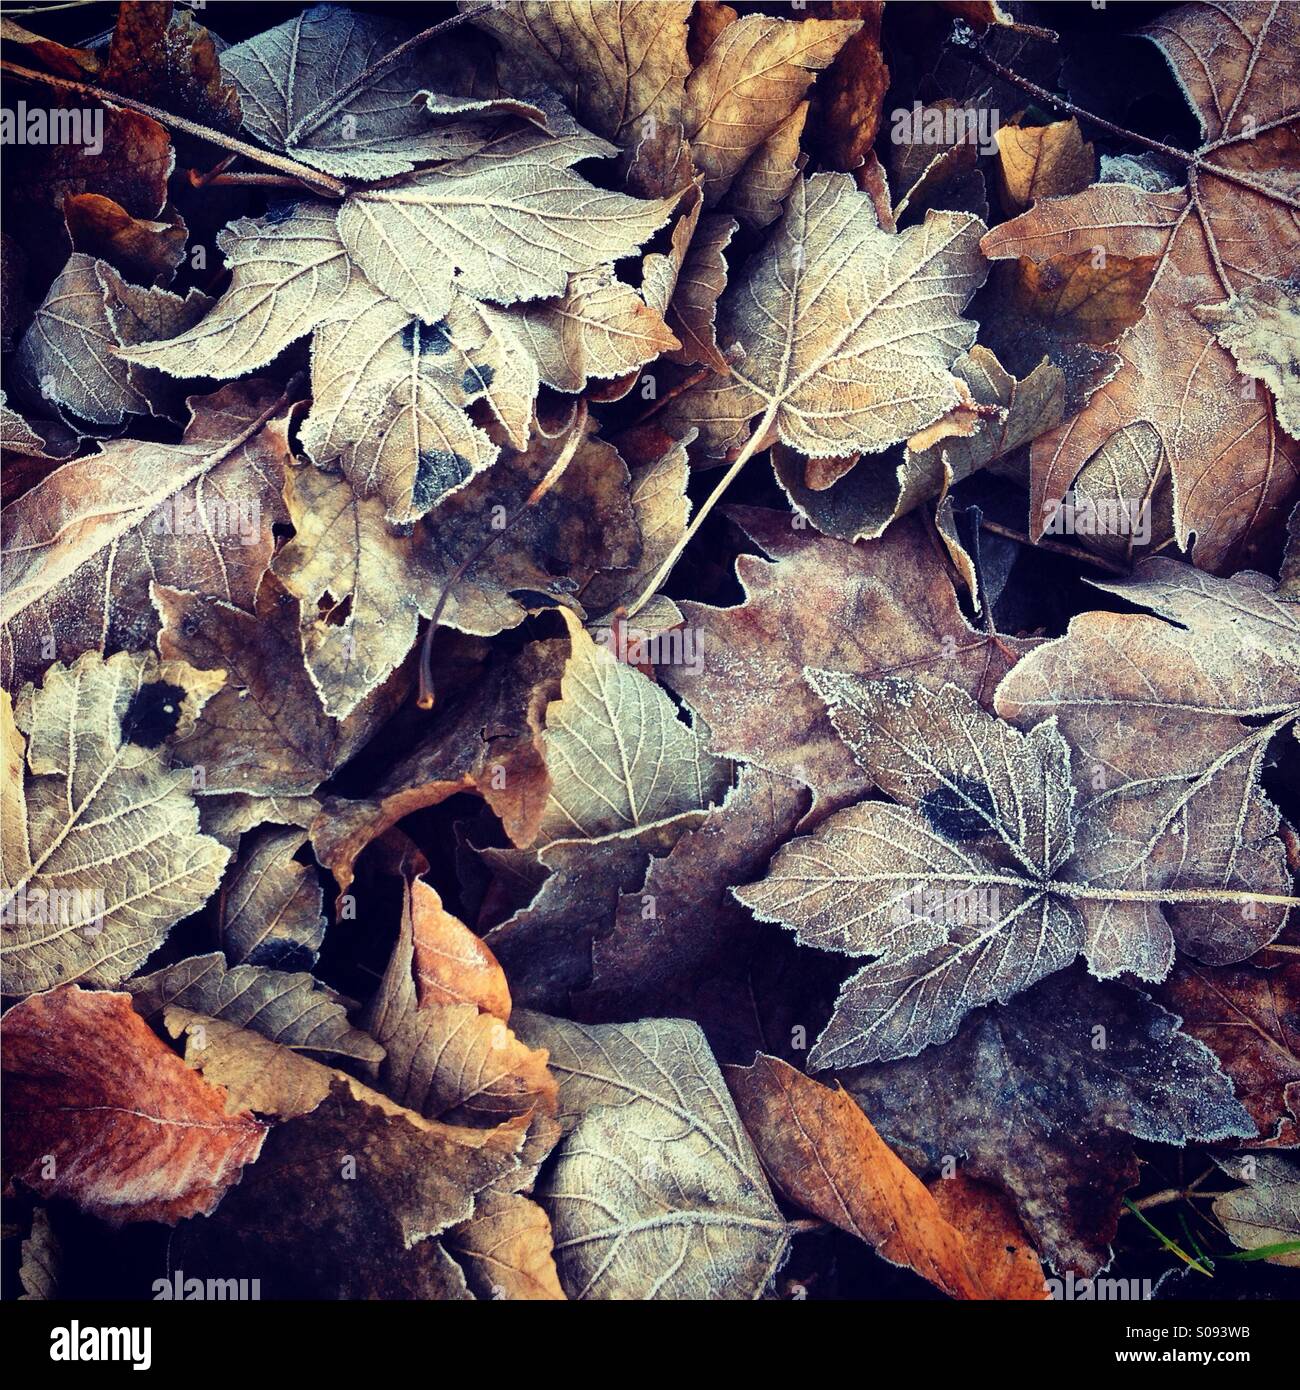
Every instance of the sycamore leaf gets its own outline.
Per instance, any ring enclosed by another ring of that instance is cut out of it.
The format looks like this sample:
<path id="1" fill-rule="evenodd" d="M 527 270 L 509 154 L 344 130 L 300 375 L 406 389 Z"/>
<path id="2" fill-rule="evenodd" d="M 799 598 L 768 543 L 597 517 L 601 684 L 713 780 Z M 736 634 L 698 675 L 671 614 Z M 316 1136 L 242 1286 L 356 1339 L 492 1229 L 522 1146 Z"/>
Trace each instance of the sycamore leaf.
<path id="1" fill-rule="evenodd" d="M 344 1007 L 335 994 L 309 975 L 240 964 L 230 969 L 220 952 L 185 959 L 145 976 L 138 976 L 125 983 L 137 1011 L 152 1023 L 160 1023 L 167 1008 L 178 1007 L 256 1031 L 270 1040 L 316 1058 L 350 1060 L 373 1068 L 383 1057 L 383 1048 L 372 1037 L 350 1025 Z"/>
<path id="2" fill-rule="evenodd" d="M 1300 716 L 1300 616 L 1265 577 L 1246 573 L 1229 580 L 1207 575 L 1179 562 L 1156 556 L 1139 567 L 1132 582 L 1105 586 L 1150 614 L 1083 613 L 1073 619 L 1066 635 L 1035 650 L 1010 673 L 997 693 L 997 712 L 1023 725 L 1053 716 L 1076 753 L 1072 771 L 1082 810 L 1080 853 L 1072 871 L 1079 879 L 1139 889 L 1184 885 L 1286 894 L 1290 880 L 1277 832 L 1278 816 L 1258 785 L 1269 741 Z M 1175 943 L 1213 965 L 1240 961 L 1271 940 L 1285 922 L 1286 908 L 1265 903 L 1168 905 L 1100 900 L 1083 902 L 1090 966 L 1103 977 L 1130 970 L 1152 981 L 1167 975 Z"/>
<path id="3" fill-rule="evenodd" d="M 922 225 L 897 235 L 881 227 L 870 195 L 859 192 L 847 175 L 821 174 L 796 181 L 780 224 L 765 248 L 732 283 L 719 305 L 717 340 L 732 367 L 730 376 L 707 379 L 672 402 L 667 416 L 700 426 L 709 450 L 719 453 L 744 443 L 755 417 L 761 416 L 760 435 L 773 430 L 783 443 L 811 457 L 835 457 L 857 452 L 875 452 L 909 437 L 950 410 L 961 399 L 950 366 L 975 340 L 975 324 L 959 316 L 987 272 L 977 244 L 984 225 L 968 214 L 931 213 Z"/>
<path id="4" fill-rule="evenodd" d="M 338 212 L 338 231 L 354 262 L 378 288 L 429 324 L 445 316 L 457 286 L 477 298 L 503 304 L 563 294 L 569 273 L 593 269 L 631 254 L 669 219 L 676 197 L 644 200 L 596 188 L 566 167 L 549 162 L 544 155 L 525 155 L 508 162 L 479 161 L 416 173 L 398 182 L 352 193 Z"/>
<path id="5" fill-rule="evenodd" d="M 244 128 L 261 142 L 315 168 L 339 176 L 376 179 L 406 172 L 420 162 L 456 156 L 461 146 L 456 134 L 437 127 L 432 115 L 517 115 L 540 121 L 543 113 L 527 103 L 509 100 L 456 98 L 427 91 L 441 76 L 437 60 L 418 50 L 377 76 L 361 80 L 369 68 L 410 36 L 407 27 L 384 18 L 324 3 L 230 48 L 222 56 L 222 63 L 240 91 Z"/>
<path id="6" fill-rule="evenodd" d="M 222 671 L 201 672 L 182 662 L 121 653 L 106 660 L 88 653 L 71 666 L 51 666 L 40 689 L 26 686 L 13 709 L 7 691 L 0 695 L 6 781 L 3 803 L 3 921 L 0 934 L 6 993 L 25 994 L 76 979 L 111 987 L 133 972 L 160 943 L 173 923 L 197 910 L 215 890 L 229 853 L 216 841 L 200 833 L 187 773 L 168 769 L 166 742 L 184 736 L 225 677 Z"/>
<path id="7" fill-rule="evenodd" d="M 231 282 L 220 300 L 201 322 L 176 337 L 138 343 L 119 353 L 127 362 L 153 367 L 175 376 L 206 376 L 227 380 L 260 368 L 340 307 L 351 277 L 347 254 L 336 229 L 336 209 L 324 203 L 308 202 L 278 204 L 260 219 L 238 219 L 218 234 L 217 241 L 231 271 Z"/>
<path id="8" fill-rule="evenodd" d="M 689 67 L 686 51 L 686 20 L 693 6 L 680 0 L 618 0 L 614 3 L 551 4 L 544 0 L 508 0 L 475 17 L 475 23 L 499 39 L 505 51 L 507 83 L 542 82 L 557 90 L 581 122 L 624 148 L 644 134 L 647 119 L 663 125 L 679 121 Z"/>
<path id="9" fill-rule="evenodd" d="M 591 1027 L 537 1014 L 517 1015 L 519 1034 L 533 1046 L 546 1046 L 559 1081 L 561 1116 L 568 1132 L 539 1186 L 539 1198 L 551 1216 L 561 1283 L 573 1299 L 760 1298 L 787 1251 L 788 1233 L 704 1036 L 696 1026 L 676 1019 Z"/>
<path id="10" fill-rule="evenodd" d="M 694 161 L 702 173 L 706 206 L 714 206 L 725 194 L 748 159 L 797 110 L 816 73 L 829 66 L 860 25 L 857 20 L 781 20 L 753 14 L 724 27 L 687 80 L 684 122 Z"/>
<path id="11" fill-rule="evenodd" d="M 148 596 L 150 582 L 173 583 L 249 610 L 274 546 L 273 523 L 284 516 L 281 491 L 288 448 L 286 420 L 275 417 L 284 399 L 271 384 L 258 380 L 229 385 L 211 396 L 191 399 L 191 419 L 179 444 L 124 439 L 104 442 L 99 451 L 64 464 L 5 508 L 3 515 L 5 587 L 1 608 L 3 670 L 7 683 L 37 676 L 52 657 L 67 662 L 88 650 L 138 649 L 151 643 L 157 630 Z"/>
<path id="12" fill-rule="evenodd" d="M 814 790 L 818 814 L 848 804 L 869 789 L 869 780 L 833 729 L 823 705 L 800 674 L 806 665 L 880 677 L 902 669 L 928 685 L 954 682 L 988 705 L 998 682 L 1026 646 L 1023 641 L 973 629 L 962 614 L 953 585 L 917 523 L 907 519 L 895 525 L 875 544 L 850 545 L 792 529 L 787 516 L 752 508 L 733 508 L 730 513 L 773 561 L 741 554 L 735 567 L 746 601 L 728 610 L 690 602 L 681 605 L 687 622 L 696 630 L 704 657 L 696 669 L 686 664 L 663 667 L 663 677 L 707 721 L 716 750 L 802 782 Z M 889 633 L 889 644 L 881 645 L 872 634 Z"/>
<path id="13" fill-rule="evenodd" d="M 1093 982 L 1080 972 L 1058 974 L 1004 1007 L 980 1010 L 969 1017 L 953 1042 L 920 1057 L 857 1069 L 839 1076 L 890 1145 L 923 1175 L 937 1174 L 946 1154 L 967 1154 L 964 1171 L 1006 1189 L 1041 1251 L 1057 1270 L 1092 1276 L 1106 1265 L 1125 1190 L 1139 1179 L 1132 1138 L 1181 1145 L 1192 1139 L 1210 1142 L 1253 1135 L 1254 1126 L 1208 1048 L 1178 1031 L 1178 1020 L 1136 990 Z"/>
<path id="14" fill-rule="evenodd" d="M 953 685 L 936 692 L 899 680 L 869 682 L 833 673 L 809 672 L 809 680 L 827 702 L 833 722 L 871 777 L 898 805 L 869 801 L 834 814 L 809 837 L 793 841 L 776 856 L 763 882 L 736 890 L 737 897 L 760 917 L 790 925 L 805 944 L 880 957 L 846 982 L 830 1022 L 809 1056 L 810 1066 L 827 1067 L 909 1055 L 953 1037 L 965 1013 L 978 1004 L 1005 1000 L 1074 960 L 1082 944 L 1082 924 L 1072 905 L 1047 886 L 1073 846 L 1068 747 L 1048 721 L 1023 734 L 994 718 Z"/>
<path id="15" fill-rule="evenodd" d="M 464 408 L 485 396 L 518 447 L 526 444 L 538 387 L 538 367 L 524 343 L 486 309 L 464 295 L 456 295 L 445 316 L 431 326 L 416 320 L 354 272 L 352 285 L 339 312 L 316 330 L 312 359 L 312 409 L 302 433 L 303 444 L 318 467 L 341 470 L 361 499 L 378 493 L 392 522 L 412 521 L 496 460 L 498 445 L 469 419 Z"/>
<path id="16" fill-rule="evenodd" d="M 1041 266 L 1082 253 L 1155 258 L 1154 278 L 1145 299 L 1146 315 L 1119 343 L 1120 370 L 1090 398 L 1082 414 L 1034 442 L 1031 481 L 1031 534 L 1042 534 L 1045 503 L 1059 500 L 1086 462 L 1116 431 L 1136 422 L 1148 422 L 1158 433 L 1174 483 L 1174 518 L 1177 540 L 1206 569 L 1231 569 L 1260 542 L 1260 530 L 1279 526 L 1300 476 L 1300 452 L 1283 434 L 1269 393 L 1245 389 L 1236 362 L 1200 316 L 1201 306 L 1221 305 L 1255 286 L 1282 278 L 1293 270 L 1297 104 L 1290 66 L 1300 34 L 1300 15 L 1291 7 L 1190 3 L 1169 12 L 1143 31 L 1165 55 L 1199 119 L 1203 138 L 1194 181 L 1186 188 L 1152 193 L 1129 184 L 1098 184 L 1070 197 L 1047 200 L 989 234 L 982 245 L 991 258 L 1024 257 Z"/>
<path id="17" fill-rule="evenodd" d="M 888 1148 L 855 1101 L 843 1089 L 823 1085 L 776 1058 L 761 1053 L 750 1068 L 727 1067 L 724 1074 L 740 1114 L 767 1170 L 787 1199 L 861 1239 L 892 1263 L 905 1265 L 954 1298 L 987 1297 L 963 1236 L 945 1220 L 925 1187 Z"/>
<path id="18" fill-rule="evenodd" d="M 132 1009 L 128 994 L 86 991 L 72 985 L 26 999 L 8 1012 L 2 1021 L 4 1086 L 4 1163 L 6 1183 L 16 1181 L 47 1198 L 65 1198 L 113 1225 L 134 1221 L 157 1221 L 173 1226 L 186 1217 L 209 1213 L 262 1149 L 266 1130 L 245 1111 L 227 1111 L 224 1093 L 187 1068 Z"/>
<path id="19" fill-rule="evenodd" d="M 1244 1186 L 1218 1197 L 1213 1204 L 1214 1214 L 1238 1247 L 1273 1264 L 1300 1269 L 1300 1163 L 1288 1155 L 1278 1153 L 1258 1156 L 1254 1161 L 1253 1175 Z"/>

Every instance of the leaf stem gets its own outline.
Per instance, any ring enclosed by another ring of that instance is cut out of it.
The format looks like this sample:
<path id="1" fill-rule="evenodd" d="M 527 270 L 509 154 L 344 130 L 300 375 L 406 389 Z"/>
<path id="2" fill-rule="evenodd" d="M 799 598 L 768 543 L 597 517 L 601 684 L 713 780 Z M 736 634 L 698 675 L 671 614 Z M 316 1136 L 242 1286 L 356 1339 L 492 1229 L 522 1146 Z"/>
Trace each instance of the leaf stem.
<path id="1" fill-rule="evenodd" d="M 237 138 L 138 100 L 89 84 L 45 73 L 6 61 L 0 61 L 0 69 L 14 77 L 82 95 L 107 105 L 126 109 L 149 117 L 164 126 L 216 145 L 294 177 L 320 196 L 343 198 L 349 191 L 348 184 L 286 157 L 263 149 Z"/>
<path id="2" fill-rule="evenodd" d="M 980 525 L 982 529 L 1024 545 L 1063 555 L 1081 563 L 1088 564 L 1125 578 L 1131 577 L 1131 569 L 1107 558 L 1065 544 L 1044 539 L 1033 541 L 1024 533 L 981 516 Z"/>
<path id="3" fill-rule="evenodd" d="M 769 446 L 777 407 L 773 403 L 712 492 L 695 514 L 684 534 L 675 544 L 636 600 L 627 608 L 626 617 L 631 618 L 650 600 L 664 581 L 690 541 L 698 531 L 703 521 L 739 473 L 746 462 L 756 453 Z"/>
<path id="4" fill-rule="evenodd" d="M 1300 898 L 1279 894 L 1256 893 L 1247 890 L 1191 889 L 1133 890 L 1086 887 L 1068 882 L 1050 882 L 1043 885 L 1044 889 L 1071 898 L 1085 900 L 1166 903 L 1235 903 L 1300 907 Z"/>

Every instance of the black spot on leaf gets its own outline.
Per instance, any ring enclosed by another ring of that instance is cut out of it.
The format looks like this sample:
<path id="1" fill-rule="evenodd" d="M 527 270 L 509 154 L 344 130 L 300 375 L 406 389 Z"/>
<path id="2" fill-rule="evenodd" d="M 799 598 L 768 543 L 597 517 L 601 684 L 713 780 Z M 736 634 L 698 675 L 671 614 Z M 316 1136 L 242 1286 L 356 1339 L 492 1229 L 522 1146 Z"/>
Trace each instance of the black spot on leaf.
<path id="1" fill-rule="evenodd" d="M 174 732 L 178 725 L 185 699 L 185 689 L 169 682 L 155 681 L 142 686 L 132 698 L 121 720 L 122 740 L 148 748 L 158 747 Z"/>
<path id="2" fill-rule="evenodd" d="M 468 368 L 464 374 L 462 382 L 462 389 L 467 394 L 473 394 L 480 391 L 486 391 L 491 385 L 494 378 L 494 369 L 489 365 Z"/>
<path id="3" fill-rule="evenodd" d="M 448 491 L 467 480 L 472 472 L 470 463 L 458 453 L 445 450 L 427 450 L 421 452 L 412 491 L 413 506 L 420 511 L 426 510 Z"/>
<path id="4" fill-rule="evenodd" d="M 440 356 L 448 352 L 451 346 L 450 328 L 445 318 L 432 325 L 416 320 L 407 325 L 401 332 L 401 340 L 405 349 L 410 353 L 429 354 Z"/>
<path id="5" fill-rule="evenodd" d="M 955 787 L 941 787 L 925 794 L 919 804 L 919 808 L 935 831 L 951 841 L 964 841 L 977 838 L 989 830 L 995 815 L 993 800 L 986 784 L 977 779 L 962 776 L 957 778 Z"/>

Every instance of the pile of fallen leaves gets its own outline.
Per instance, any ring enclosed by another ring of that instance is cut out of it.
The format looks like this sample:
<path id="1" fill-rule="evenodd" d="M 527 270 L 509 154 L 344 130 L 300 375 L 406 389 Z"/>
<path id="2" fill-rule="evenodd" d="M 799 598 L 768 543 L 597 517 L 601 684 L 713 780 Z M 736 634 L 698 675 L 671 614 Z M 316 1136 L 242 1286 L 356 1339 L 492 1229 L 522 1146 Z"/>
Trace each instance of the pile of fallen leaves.
<path id="1" fill-rule="evenodd" d="M 1300 943 L 1293 926 L 1300 804 L 1300 318 L 1300 6 L 1250 1 L 1133 6 L 563 0 L 453 6 L 317 5 L 261 33 L 256 5 L 98 4 L 5 20 L 3 631 L 3 1031 L 6 1258 L 24 1296 L 202 1297 L 231 1279 L 264 1298 L 460 1299 L 1073 1296 L 1103 1270 L 1173 1295 L 1268 1291 L 1300 1262 Z"/>

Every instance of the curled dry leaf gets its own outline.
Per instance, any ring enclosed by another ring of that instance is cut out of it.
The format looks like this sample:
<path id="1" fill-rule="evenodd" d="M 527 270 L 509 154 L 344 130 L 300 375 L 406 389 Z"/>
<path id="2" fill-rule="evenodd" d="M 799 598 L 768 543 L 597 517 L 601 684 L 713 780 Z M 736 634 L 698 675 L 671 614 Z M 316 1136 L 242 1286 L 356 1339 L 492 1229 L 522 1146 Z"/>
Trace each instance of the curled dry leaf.
<path id="1" fill-rule="evenodd" d="M 306 973 L 281 971 L 253 965 L 239 965 L 229 969 L 221 952 L 191 957 L 125 983 L 137 1012 L 154 1024 L 161 1023 L 168 1008 L 178 1007 L 240 1027 L 249 1027 L 272 1041 L 307 1055 L 330 1060 L 350 1060 L 372 1070 L 382 1059 L 385 1051 L 370 1035 L 350 1025 L 344 1005 L 335 993 Z"/>
<path id="2" fill-rule="evenodd" d="M 227 1111 L 224 1093 L 189 1069 L 133 1012 L 128 994 L 84 991 L 73 984 L 23 1001 L 8 1012 L 0 1025 L 5 1083 L 5 1177 L 51 1199 L 65 1198 L 108 1222 L 159 1221 L 172 1226 L 184 1218 L 209 1213 L 261 1151 L 267 1130 L 245 1111 Z"/>
<path id="3" fill-rule="evenodd" d="M 866 1242 L 892 1263 L 906 1265 L 954 1298 L 977 1298 L 987 1296 L 962 1235 L 943 1218 L 933 1196 L 882 1141 L 856 1102 L 843 1089 L 823 1085 L 778 1059 L 761 1054 L 750 1068 L 727 1067 L 725 1079 L 767 1171 L 788 1199 Z"/>

